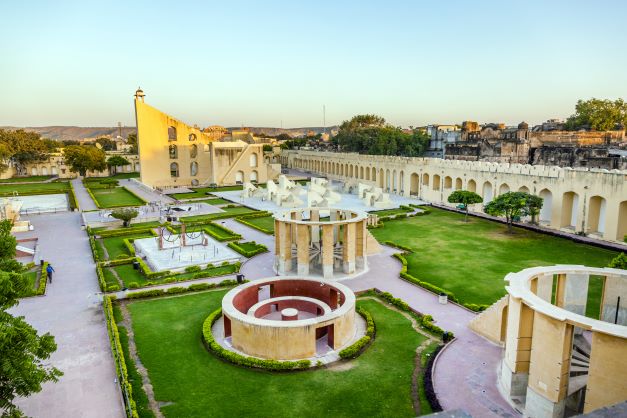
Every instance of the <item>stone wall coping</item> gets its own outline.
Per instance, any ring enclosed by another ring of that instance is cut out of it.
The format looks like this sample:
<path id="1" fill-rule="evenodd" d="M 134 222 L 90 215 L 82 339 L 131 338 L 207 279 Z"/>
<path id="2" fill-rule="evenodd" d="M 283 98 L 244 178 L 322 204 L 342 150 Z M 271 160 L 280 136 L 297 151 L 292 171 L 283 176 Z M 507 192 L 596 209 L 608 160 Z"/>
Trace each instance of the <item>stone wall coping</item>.
<path id="1" fill-rule="evenodd" d="M 507 274 L 504 280 L 510 283 L 505 287 L 510 296 L 520 299 L 528 306 L 535 311 L 560 321 L 566 322 L 584 329 L 627 339 L 627 326 L 624 326 L 590 318 L 568 311 L 542 299 L 531 291 L 531 280 L 543 275 L 566 274 L 581 274 L 619 277 L 627 282 L 627 270 L 608 268 L 599 268 L 580 265 L 554 265 L 556 266 L 533 267 L 514 273 Z"/>
<path id="2" fill-rule="evenodd" d="M 341 225 L 349 223 L 355 223 L 366 220 L 368 217 L 368 213 L 363 211 L 356 210 L 352 210 L 330 207 L 308 207 L 304 208 L 291 209 L 275 214 L 273 218 L 281 222 L 282 222 L 312 226 L 335 225 Z M 293 219 L 289 217 L 292 213 L 305 212 L 311 211 L 312 210 L 320 212 L 325 211 L 332 211 L 349 212 L 355 216 L 349 219 L 344 219 L 332 221 L 317 221 Z"/>
<path id="3" fill-rule="evenodd" d="M 230 290 L 224 297 L 222 301 L 222 313 L 233 319 L 249 324 L 267 327 L 284 328 L 299 328 L 305 326 L 311 326 L 339 318 L 345 315 L 355 308 L 356 298 L 352 290 L 346 286 L 340 283 L 322 279 L 317 279 L 305 278 L 297 276 L 281 276 L 255 280 L 236 287 Z M 336 289 L 344 295 L 345 300 L 341 306 L 327 314 L 318 317 L 291 321 L 279 321 L 257 318 L 243 313 L 236 309 L 233 303 L 235 296 L 243 290 L 252 287 L 259 287 L 286 280 L 295 281 L 293 280 L 302 281 L 313 282 L 321 286 L 326 286 Z"/>
<path id="4" fill-rule="evenodd" d="M 297 296 L 281 296 L 283 297 L 278 297 L 266 299 L 259 302 L 252 306 L 248 311 L 247 315 L 254 316 L 256 311 L 261 307 L 275 302 L 287 300 L 300 300 L 310 302 L 315 304 L 319 306 L 323 309 L 325 315 L 331 313 L 331 309 L 329 305 L 324 302 L 314 298 L 309 297 Z"/>

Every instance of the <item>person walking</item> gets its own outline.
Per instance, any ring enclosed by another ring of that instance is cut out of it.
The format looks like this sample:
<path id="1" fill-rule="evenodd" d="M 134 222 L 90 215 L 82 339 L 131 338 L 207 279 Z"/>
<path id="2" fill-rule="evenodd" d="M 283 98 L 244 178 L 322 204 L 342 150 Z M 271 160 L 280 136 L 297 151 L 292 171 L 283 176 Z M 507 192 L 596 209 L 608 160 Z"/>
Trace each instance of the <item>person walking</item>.
<path id="1" fill-rule="evenodd" d="M 51 264 L 48 264 L 47 268 L 46 269 L 48 280 L 49 283 L 53 282 L 52 281 L 52 273 L 55 271 Z"/>

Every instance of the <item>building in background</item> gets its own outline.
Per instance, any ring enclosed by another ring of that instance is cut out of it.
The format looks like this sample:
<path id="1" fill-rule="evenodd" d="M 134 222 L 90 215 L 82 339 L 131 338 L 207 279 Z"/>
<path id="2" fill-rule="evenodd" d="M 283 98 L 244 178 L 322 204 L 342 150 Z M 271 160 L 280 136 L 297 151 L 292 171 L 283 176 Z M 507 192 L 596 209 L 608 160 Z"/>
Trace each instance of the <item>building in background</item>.
<path id="1" fill-rule="evenodd" d="M 461 134 L 461 129 L 459 125 L 428 125 L 425 130 L 430 137 L 429 146 L 425 154 L 426 157 L 441 158 L 445 158 L 446 145 L 451 144 L 455 144 L 460 140 Z"/>

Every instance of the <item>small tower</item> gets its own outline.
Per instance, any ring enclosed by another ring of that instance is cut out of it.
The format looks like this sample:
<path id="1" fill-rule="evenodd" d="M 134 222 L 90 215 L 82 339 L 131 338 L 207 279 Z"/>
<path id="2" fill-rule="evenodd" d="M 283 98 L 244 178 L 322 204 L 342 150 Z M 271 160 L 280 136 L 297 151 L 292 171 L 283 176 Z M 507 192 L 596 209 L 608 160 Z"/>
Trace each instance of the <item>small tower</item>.
<path id="1" fill-rule="evenodd" d="M 143 103 L 145 95 L 143 91 L 139 86 L 135 93 L 135 95 L 134 95 L 136 100 L 141 100 Z"/>

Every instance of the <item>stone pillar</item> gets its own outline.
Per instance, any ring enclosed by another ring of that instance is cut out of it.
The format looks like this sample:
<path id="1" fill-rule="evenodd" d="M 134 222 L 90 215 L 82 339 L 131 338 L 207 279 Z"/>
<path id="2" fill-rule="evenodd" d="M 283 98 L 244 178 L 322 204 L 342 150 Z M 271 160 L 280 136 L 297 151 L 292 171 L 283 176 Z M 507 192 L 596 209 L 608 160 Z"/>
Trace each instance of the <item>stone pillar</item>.
<path id="1" fill-rule="evenodd" d="M 625 378 L 627 375 L 627 345 L 624 338 L 617 337 L 597 332 L 592 332 L 591 354 L 584 408 L 584 413 L 588 413 L 598 408 L 615 404 L 624 401 L 627 397 L 627 382 Z"/>
<path id="2" fill-rule="evenodd" d="M 509 296 L 507 324 L 507 332 L 505 344 L 505 352 L 501 367 L 501 374 L 500 381 L 505 394 L 510 397 L 524 396 L 527 390 L 528 377 L 532 338 L 533 334 L 534 311 L 528 307 L 519 299 Z"/>
<path id="3" fill-rule="evenodd" d="M 617 275 L 609 275 L 605 277 L 601 307 L 601 320 L 614 324 L 615 322 L 620 325 L 627 326 L 627 279 Z M 616 314 L 618 306 L 618 315 Z"/>
<path id="4" fill-rule="evenodd" d="M 279 233 L 281 234 L 280 241 L 281 249 L 280 247 L 281 253 L 279 259 L 279 268 L 278 270 L 280 274 L 286 274 L 291 271 L 291 265 L 292 261 L 291 258 L 292 236 L 292 225 L 287 222 L 281 222 L 280 225 L 281 225 Z"/>
<path id="5" fill-rule="evenodd" d="M 319 244 L 320 238 L 320 231 L 319 233 L 320 227 L 317 225 L 312 225 L 311 228 L 311 241 L 312 245 L 314 243 Z M 319 210 L 315 209 L 317 210 L 311 210 L 310 215 L 310 221 L 315 222 L 319 222 L 320 218 Z"/>
<path id="6" fill-rule="evenodd" d="M 366 220 L 356 223 L 356 265 L 357 269 L 364 269 L 366 264 L 366 245 L 367 239 Z"/>
<path id="7" fill-rule="evenodd" d="M 281 223 L 276 219 L 274 221 L 274 227 L 275 235 L 274 233 L 275 243 L 275 256 L 274 267 L 277 272 L 279 272 L 279 260 L 281 256 L 281 234 L 280 227 Z"/>
<path id="8" fill-rule="evenodd" d="M 330 222 L 339 220 L 338 211 L 336 210 L 330 210 Z M 334 243 L 338 241 L 338 236 L 339 228 L 338 226 L 334 226 L 333 231 L 333 239 Z"/>
<path id="9" fill-rule="evenodd" d="M 322 262 L 323 276 L 325 279 L 329 279 L 333 278 L 334 250 L 334 229 L 333 225 L 322 225 L 322 244 L 321 248 L 322 256 Z"/>
<path id="10" fill-rule="evenodd" d="M 297 270 L 299 275 L 309 275 L 309 256 L 310 250 L 309 225 L 303 224 L 297 224 L 297 243 L 296 241 L 297 248 Z"/>
<path id="11" fill-rule="evenodd" d="M 343 267 L 344 273 L 351 274 L 355 272 L 355 268 L 356 230 L 356 223 L 348 223 L 344 225 L 343 260 Z"/>
<path id="12" fill-rule="evenodd" d="M 552 318 L 537 312 L 533 324 L 533 334 L 543 337 L 533 339 L 531 352 L 527 394 L 525 405 L 525 416 L 537 418 L 560 418 L 564 416 L 565 400 L 568 394 L 569 372 L 574 330 L 573 325 Z"/>
<path id="13" fill-rule="evenodd" d="M 557 281 L 555 293 L 555 305 L 561 308 L 565 307 L 564 306 L 565 300 L 566 278 L 566 274 L 557 274 Z"/>

